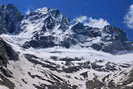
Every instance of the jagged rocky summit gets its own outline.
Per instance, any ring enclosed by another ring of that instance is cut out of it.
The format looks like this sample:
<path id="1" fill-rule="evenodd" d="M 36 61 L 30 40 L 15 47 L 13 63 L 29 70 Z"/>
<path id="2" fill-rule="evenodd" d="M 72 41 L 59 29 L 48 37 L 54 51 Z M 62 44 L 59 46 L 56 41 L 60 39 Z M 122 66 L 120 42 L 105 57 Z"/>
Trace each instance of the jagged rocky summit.
<path id="1" fill-rule="evenodd" d="M 106 52 L 110 52 L 110 53 L 119 51 L 128 50 L 132 50 L 132 44 L 129 44 L 126 34 L 123 30 L 120 29 L 112 26 L 110 25 L 104 26 L 104 28 L 96 28 L 88 26 L 83 23 L 79 22 L 74 22 L 72 25 L 72 21 L 67 18 L 60 13 L 59 10 L 55 9 L 42 8 L 32 12 L 25 16 L 21 24 L 21 28 L 25 30 L 19 34 L 26 37 L 30 39 L 24 43 L 23 46 L 24 48 L 28 48 L 32 47 L 37 48 L 46 48 L 50 47 L 59 46 L 67 48 L 78 46 L 82 48 L 93 48 L 96 50 L 101 50 Z"/>
<path id="2" fill-rule="evenodd" d="M 25 15 L 21 14 L 14 5 L 10 4 L 8 5 L 4 5 L 0 6 L 0 67 L 0 89 L 133 89 L 133 43 L 129 42 L 125 32 L 119 28 L 109 25 L 107 25 L 101 28 L 96 27 L 92 27 L 82 22 L 76 21 L 71 20 L 63 15 L 59 10 L 55 9 L 45 8 L 41 8 L 31 12 Z"/>

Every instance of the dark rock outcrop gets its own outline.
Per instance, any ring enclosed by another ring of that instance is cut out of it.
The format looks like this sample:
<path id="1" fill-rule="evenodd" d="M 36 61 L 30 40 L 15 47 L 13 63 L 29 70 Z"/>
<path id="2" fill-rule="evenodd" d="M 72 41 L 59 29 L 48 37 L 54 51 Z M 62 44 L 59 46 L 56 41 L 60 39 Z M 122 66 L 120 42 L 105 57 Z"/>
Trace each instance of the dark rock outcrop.
<path id="1" fill-rule="evenodd" d="M 0 40 L 0 56 L 1 62 L 0 60 L 0 65 L 7 65 L 9 59 L 10 60 L 15 60 L 13 61 L 18 60 L 18 54 L 14 51 L 10 45 L 5 42 L 1 37 Z"/>
<path id="2" fill-rule="evenodd" d="M 8 79 L 9 78 L 13 78 L 13 74 L 12 71 L 10 71 L 7 67 L 8 63 L 10 60 L 17 61 L 18 59 L 18 54 L 14 51 L 10 45 L 5 42 L 1 37 L 0 40 L 0 77 L 1 81 L 0 79 L 0 85 L 3 85 L 9 88 L 10 89 L 14 89 L 15 85 L 13 82 Z"/>
<path id="3" fill-rule="evenodd" d="M 14 5 L 10 4 L 6 5 L 1 5 L 0 8 L 0 34 L 4 33 L 11 34 L 15 34 L 19 32 L 20 30 L 20 26 L 19 25 L 23 17 L 22 15 L 17 9 Z"/>

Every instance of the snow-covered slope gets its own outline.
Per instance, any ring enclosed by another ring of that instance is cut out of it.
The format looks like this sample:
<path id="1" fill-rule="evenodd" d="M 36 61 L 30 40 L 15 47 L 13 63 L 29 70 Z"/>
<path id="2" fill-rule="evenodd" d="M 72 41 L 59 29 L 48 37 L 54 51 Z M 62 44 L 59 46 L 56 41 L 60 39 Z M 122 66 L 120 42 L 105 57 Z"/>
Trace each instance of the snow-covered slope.
<path id="1" fill-rule="evenodd" d="M 25 49 L 23 48 L 18 44 L 15 36 L 5 35 L 1 35 L 1 36 L 7 43 L 11 45 L 14 50 L 18 53 L 19 53 L 19 60 L 17 61 L 9 61 L 9 63 L 7 67 L 13 73 L 12 75 L 13 77 L 9 79 L 14 83 L 15 87 L 12 89 L 96 89 L 127 89 L 132 89 L 133 84 L 132 86 L 133 81 L 132 80 L 132 76 L 128 77 L 132 72 L 133 57 L 133 53 L 132 52 L 124 54 L 115 55 L 108 53 L 103 52 L 101 51 L 97 51 L 93 49 L 79 48 L 73 48 L 69 49 L 60 47 L 47 48 L 39 49 L 33 48 Z M 122 84 L 125 82 L 127 84 Z M 8 88 L 11 89 L 13 88 Z"/>

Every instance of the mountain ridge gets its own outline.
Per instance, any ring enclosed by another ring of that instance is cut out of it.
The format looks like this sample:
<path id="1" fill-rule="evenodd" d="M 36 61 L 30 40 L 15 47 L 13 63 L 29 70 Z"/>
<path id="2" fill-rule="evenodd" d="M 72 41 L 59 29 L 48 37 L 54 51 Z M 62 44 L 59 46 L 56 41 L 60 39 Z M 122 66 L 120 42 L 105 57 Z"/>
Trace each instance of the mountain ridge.
<path id="1" fill-rule="evenodd" d="M 34 11 L 25 16 L 30 18 L 25 20 L 27 21 L 22 21 L 22 23 L 21 27 L 26 29 L 24 30 L 26 31 L 21 31 L 23 32 L 19 34 L 26 37 L 32 36 L 31 37 L 30 40 L 24 43 L 24 47 L 27 48 L 31 47 L 38 48 L 45 48 L 49 47 L 60 46 L 68 48 L 70 48 L 76 45 L 77 45 L 82 48 L 82 47 L 86 47 L 86 48 L 90 47 L 95 49 L 97 50 L 101 50 L 103 51 L 112 53 L 116 51 L 130 50 L 130 49 L 129 45 L 132 46 L 125 41 L 128 41 L 127 37 L 125 32 L 118 28 L 114 27 L 110 25 L 106 25 L 102 28 L 95 28 L 80 22 L 74 22 L 72 25 L 71 22 L 67 17 L 65 17 L 56 9 L 43 8 Z M 41 42 L 46 44 L 47 45 L 42 45 Z M 30 24 L 33 27 L 31 28 L 30 29 Z M 110 49 L 111 50 L 106 50 L 106 49 Z M 119 47 L 116 46 L 119 45 Z M 23 25 L 24 24 L 26 25 Z M 27 36 L 26 35 L 27 33 Z M 115 49 L 112 49 L 113 48 Z"/>

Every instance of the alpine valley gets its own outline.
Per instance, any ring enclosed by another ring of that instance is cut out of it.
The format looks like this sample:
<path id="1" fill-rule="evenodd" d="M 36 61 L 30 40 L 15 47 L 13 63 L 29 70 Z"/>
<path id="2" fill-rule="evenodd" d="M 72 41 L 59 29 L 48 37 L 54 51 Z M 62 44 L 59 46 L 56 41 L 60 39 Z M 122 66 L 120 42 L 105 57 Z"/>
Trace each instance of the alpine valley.
<path id="1" fill-rule="evenodd" d="M 32 11 L 31 11 L 26 14 L 22 14 L 12 3 L 7 5 L 1 5 L 0 8 L 0 69 L 0 89 L 133 89 L 133 42 L 129 41 L 128 40 L 126 33 L 122 30 L 109 24 L 100 27 L 88 25 L 85 21 L 72 20 L 64 16 L 60 11 L 56 9 L 46 8 L 42 8 Z"/>

